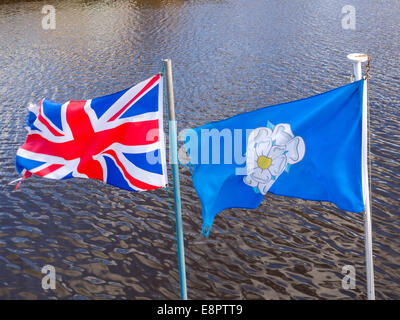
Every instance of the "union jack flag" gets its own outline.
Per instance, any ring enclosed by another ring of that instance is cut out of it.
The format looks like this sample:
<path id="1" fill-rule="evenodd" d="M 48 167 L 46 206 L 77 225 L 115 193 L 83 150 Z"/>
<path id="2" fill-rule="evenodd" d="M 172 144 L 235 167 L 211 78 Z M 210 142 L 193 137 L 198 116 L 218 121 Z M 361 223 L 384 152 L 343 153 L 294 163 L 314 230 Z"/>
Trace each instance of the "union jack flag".
<path id="1" fill-rule="evenodd" d="M 30 105 L 27 127 L 28 133 L 25 143 L 17 150 L 16 163 L 17 171 L 25 178 L 32 174 L 51 179 L 65 179 L 77 177 L 101 180 L 106 183 L 131 191 L 151 190 L 165 186 L 167 182 L 163 125 L 163 79 L 161 75 L 157 75 L 151 78 L 123 91 L 106 96 L 89 100 L 79 101 L 69 101 L 63 104 L 55 103 L 45 99 L 41 100 L 38 105 Z"/>

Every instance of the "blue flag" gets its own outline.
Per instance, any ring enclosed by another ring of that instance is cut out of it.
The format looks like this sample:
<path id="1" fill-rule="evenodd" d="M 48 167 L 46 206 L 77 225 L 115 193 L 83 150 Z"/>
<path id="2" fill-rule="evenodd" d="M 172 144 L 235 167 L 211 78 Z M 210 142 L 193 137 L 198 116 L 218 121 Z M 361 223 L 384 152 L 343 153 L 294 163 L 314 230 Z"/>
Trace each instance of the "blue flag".
<path id="1" fill-rule="evenodd" d="M 197 128 L 187 130 L 185 134 L 185 145 L 193 172 L 193 184 L 202 204 L 203 233 L 208 235 L 216 214 L 227 208 L 257 208 L 267 192 L 280 195 L 310 200 L 331 202 L 341 209 L 356 213 L 364 211 L 362 184 L 362 110 L 364 81 L 360 80 L 325 93 L 297 101 L 272 106 L 245 113 L 220 121 L 212 122 Z"/>

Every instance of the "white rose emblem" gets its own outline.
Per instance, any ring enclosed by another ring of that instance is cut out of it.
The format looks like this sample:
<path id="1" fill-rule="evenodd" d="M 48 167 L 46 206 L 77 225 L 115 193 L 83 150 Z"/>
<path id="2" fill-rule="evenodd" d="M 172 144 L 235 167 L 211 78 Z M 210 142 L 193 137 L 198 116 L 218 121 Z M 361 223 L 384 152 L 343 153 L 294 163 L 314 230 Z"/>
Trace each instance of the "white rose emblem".
<path id="1" fill-rule="evenodd" d="M 249 136 L 247 148 L 246 170 L 247 174 L 243 181 L 248 185 L 254 188 L 262 194 L 265 195 L 273 184 L 285 169 L 288 171 L 289 166 L 302 160 L 305 153 L 305 144 L 302 138 L 293 134 L 289 124 L 283 124 L 273 125 L 269 122 L 267 127 L 262 127 L 254 129 Z"/>

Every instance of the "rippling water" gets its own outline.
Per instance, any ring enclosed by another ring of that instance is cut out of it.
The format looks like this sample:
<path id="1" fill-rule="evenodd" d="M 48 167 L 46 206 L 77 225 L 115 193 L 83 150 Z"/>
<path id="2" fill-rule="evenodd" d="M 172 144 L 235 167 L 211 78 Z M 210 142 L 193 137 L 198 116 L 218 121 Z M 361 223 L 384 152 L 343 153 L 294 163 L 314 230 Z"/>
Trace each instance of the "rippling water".
<path id="1" fill-rule="evenodd" d="M 345 58 L 348 53 L 360 51 L 367 53 L 373 58 L 370 83 L 372 200 L 376 293 L 378 299 L 400 298 L 400 242 L 399 123 L 400 85 L 399 80 L 400 44 L 399 1 L 352 0 L 356 9 L 356 31 L 341 29 L 341 9 L 348 1 L 253 0 L 165 1 L 150 0 L 126 1 L 75 1 L 52 1 L 56 8 L 56 30 L 43 31 L 41 7 L 48 2 L 32 1 L 0 1 L 0 299 L 112 299 L 174 299 L 179 297 L 178 269 L 174 237 L 165 189 L 136 194 L 84 179 L 59 181 L 31 178 L 15 193 L 7 183 L 16 178 L 14 159 L 17 148 L 25 139 L 24 125 L 27 104 L 45 97 L 59 102 L 100 96 L 126 88 L 160 71 L 162 58 L 173 59 L 177 116 L 179 129 L 196 126 L 260 107 L 302 98 L 348 83 L 352 65 Z M 187 169 L 181 168 L 182 194 L 189 298 L 276 299 L 365 299 L 366 293 L 362 215 L 341 212 L 334 205 L 268 195 L 257 210 L 230 209 L 218 215 L 208 239 L 201 238 L 201 208 Z M 55 265 L 57 273 L 57 290 L 46 292 L 41 288 L 41 267 L 47 264 Z M 342 266 L 347 264 L 356 266 L 356 290 L 341 289 Z"/>

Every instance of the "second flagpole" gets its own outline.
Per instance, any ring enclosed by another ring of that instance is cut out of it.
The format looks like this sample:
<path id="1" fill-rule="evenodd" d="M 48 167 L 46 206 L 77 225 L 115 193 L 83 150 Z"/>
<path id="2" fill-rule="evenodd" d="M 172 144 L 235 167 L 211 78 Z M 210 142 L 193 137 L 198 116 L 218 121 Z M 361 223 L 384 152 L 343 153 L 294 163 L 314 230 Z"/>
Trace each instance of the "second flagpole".
<path id="1" fill-rule="evenodd" d="M 372 236 L 371 205 L 370 207 L 370 191 L 368 165 L 368 119 L 368 98 L 367 94 L 368 90 L 368 82 L 366 78 L 364 81 L 363 100 L 362 132 L 362 181 L 364 200 L 365 207 L 364 218 L 365 249 L 367 276 L 367 292 L 368 300 L 375 300 L 374 272 L 373 261 Z M 368 56 L 365 54 L 354 53 L 347 56 L 347 57 L 353 64 L 353 75 L 355 81 L 361 80 L 363 76 L 362 71 L 361 64 L 368 61 Z"/>
<path id="2" fill-rule="evenodd" d="M 174 97 L 172 75 L 172 65 L 170 59 L 164 59 L 163 63 L 166 82 L 167 97 L 169 121 L 169 134 L 170 152 L 172 165 L 174 192 L 174 202 L 176 223 L 177 243 L 178 258 L 179 268 L 180 288 L 181 300 L 187 300 L 186 275 L 184 244 L 182 221 L 181 199 L 180 194 L 180 186 L 177 145 L 177 129 L 175 115 Z"/>

